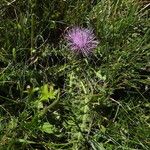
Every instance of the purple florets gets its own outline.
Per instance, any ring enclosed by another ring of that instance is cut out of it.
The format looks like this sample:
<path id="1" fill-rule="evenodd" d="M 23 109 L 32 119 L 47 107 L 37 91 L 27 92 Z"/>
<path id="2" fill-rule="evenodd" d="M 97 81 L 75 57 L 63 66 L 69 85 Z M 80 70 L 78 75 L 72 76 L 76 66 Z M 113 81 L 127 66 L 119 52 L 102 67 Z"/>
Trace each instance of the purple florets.
<path id="1" fill-rule="evenodd" d="M 79 27 L 75 27 L 73 28 L 72 28 L 68 30 L 66 35 L 65 37 L 71 50 L 74 50 L 72 51 L 80 53 L 86 55 L 87 55 L 92 52 L 95 47 L 96 49 L 96 47 L 98 43 L 98 42 L 95 37 L 93 33 L 93 30 Z"/>

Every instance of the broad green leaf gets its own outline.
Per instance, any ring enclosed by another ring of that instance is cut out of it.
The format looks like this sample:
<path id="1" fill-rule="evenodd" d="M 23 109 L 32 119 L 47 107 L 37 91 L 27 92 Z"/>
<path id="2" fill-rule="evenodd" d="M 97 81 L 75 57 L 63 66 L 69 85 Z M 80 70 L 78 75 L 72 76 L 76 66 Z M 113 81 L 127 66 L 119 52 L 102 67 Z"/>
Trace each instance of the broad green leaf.
<path id="1" fill-rule="evenodd" d="M 56 97 L 56 95 L 58 91 L 56 90 L 54 90 L 53 85 L 50 85 L 50 86 L 47 84 L 45 84 L 45 85 L 41 87 L 41 93 L 40 100 L 43 101 L 48 101 L 50 99 L 55 99 Z"/>
<path id="2" fill-rule="evenodd" d="M 92 141 L 90 142 L 93 149 L 94 150 L 106 150 L 103 145 L 102 143 L 99 143 L 95 141 Z"/>
<path id="3" fill-rule="evenodd" d="M 41 128 L 41 131 L 48 133 L 49 133 L 49 134 L 54 132 L 55 131 L 55 127 L 48 122 L 45 122 Z"/>

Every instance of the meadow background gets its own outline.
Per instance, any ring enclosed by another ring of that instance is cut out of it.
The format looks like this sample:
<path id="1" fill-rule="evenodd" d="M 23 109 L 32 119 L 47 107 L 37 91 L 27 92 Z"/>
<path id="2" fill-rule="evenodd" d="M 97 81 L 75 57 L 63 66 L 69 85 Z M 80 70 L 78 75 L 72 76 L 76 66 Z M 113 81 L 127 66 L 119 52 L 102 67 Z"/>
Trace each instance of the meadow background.
<path id="1" fill-rule="evenodd" d="M 150 145 L 150 63 L 150 5 L 149 1 L 131 0 L 33 0 L 1 0 L 0 3 L 0 149 L 3 150 L 101 150 L 150 150 Z M 67 47 L 67 43 L 64 38 L 65 30 L 76 25 L 87 28 L 92 28 L 99 42 L 97 48 L 93 51 L 92 55 L 84 57 L 74 53 Z"/>

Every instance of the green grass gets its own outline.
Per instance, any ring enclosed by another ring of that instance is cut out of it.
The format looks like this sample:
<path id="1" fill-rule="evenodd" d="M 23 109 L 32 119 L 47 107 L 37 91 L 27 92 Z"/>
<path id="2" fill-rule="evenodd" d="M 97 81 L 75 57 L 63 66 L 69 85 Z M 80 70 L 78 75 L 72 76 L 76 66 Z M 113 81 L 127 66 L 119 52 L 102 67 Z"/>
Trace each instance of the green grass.
<path id="1" fill-rule="evenodd" d="M 0 107 L 0 150 L 79 150 L 150 150 L 150 110 L 150 44 L 150 20 L 149 3 L 140 3 L 135 0 L 102 0 L 92 1 L 86 0 L 82 1 L 68 0 L 43 0 L 11 1 L 1 0 L 0 3 Z M 72 53 L 67 47 L 64 38 L 63 38 L 66 28 L 75 25 L 93 28 L 95 34 L 100 43 L 91 56 L 87 57 L 81 57 Z"/>

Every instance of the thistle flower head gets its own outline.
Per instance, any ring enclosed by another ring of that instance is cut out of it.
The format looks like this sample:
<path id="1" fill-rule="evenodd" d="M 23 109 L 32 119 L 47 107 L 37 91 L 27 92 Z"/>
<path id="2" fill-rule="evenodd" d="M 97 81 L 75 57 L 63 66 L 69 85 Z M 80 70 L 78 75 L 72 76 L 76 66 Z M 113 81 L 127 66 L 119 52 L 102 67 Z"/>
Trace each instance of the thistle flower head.
<path id="1" fill-rule="evenodd" d="M 74 27 L 68 30 L 66 35 L 65 37 L 71 50 L 75 52 L 80 53 L 84 55 L 87 55 L 92 52 L 95 47 L 96 49 L 96 47 L 98 43 L 98 41 L 96 39 L 95 35 L 93 34 L 93 30 L 79 27 Z"/>

